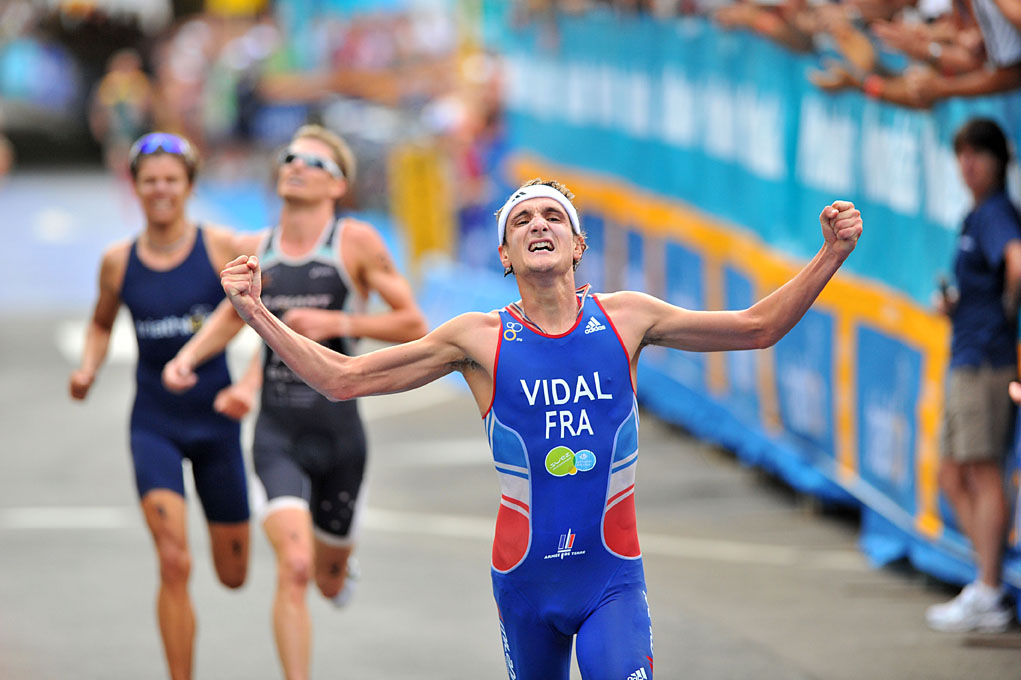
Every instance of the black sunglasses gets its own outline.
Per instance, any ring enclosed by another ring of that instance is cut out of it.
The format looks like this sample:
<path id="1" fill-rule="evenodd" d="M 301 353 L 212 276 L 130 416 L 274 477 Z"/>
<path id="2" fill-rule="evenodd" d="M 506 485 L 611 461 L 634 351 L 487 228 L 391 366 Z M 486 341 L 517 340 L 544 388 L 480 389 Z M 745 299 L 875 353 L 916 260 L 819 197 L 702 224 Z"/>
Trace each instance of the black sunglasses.
<path id="1" fill-rule="evenodd" d="M 286 150 L 281 153 L 279 160 L 280 164 L 284 165 L 291 164 L 300 159 L 306 166 L 323 170 L 327 172 L 336 178 L 343 178 L 344 174 L 341 168 L 333 160 L 315 155 L 306 153 L 289 150 Z"/>

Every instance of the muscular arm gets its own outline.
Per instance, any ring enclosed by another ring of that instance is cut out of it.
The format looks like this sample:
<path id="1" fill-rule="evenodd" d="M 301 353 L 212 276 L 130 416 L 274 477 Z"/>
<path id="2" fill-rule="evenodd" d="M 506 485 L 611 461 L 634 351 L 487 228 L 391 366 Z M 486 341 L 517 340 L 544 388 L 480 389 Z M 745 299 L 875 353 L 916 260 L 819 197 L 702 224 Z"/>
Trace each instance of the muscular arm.
<path id="1" fill-rule="evenodd" d="M 364 396 L 405 391 L 421 386 L 459 369 L 471 360 L 457 341 L 460 336 L 473 332 L 477 324 L 467 315 L 455 318 L 420 339 L 354 357 L 342 355 L 293 331 L 261 306 L 248 322 L 295 373 L 311 386 L 331 400 L 344 400 Z"/>
<path id="2" fill-rule="evenodd" d="M 391 342 L 405 342 L 421 338 L 428 330 L 424 317 L 418 307 L 408 283 L 398 271 L 378 234 L 373 231 L 357 234 L 364 253 L 362 275 L 368 289 L 377 292 L 391 311 L 369 315 L 349 315 L 350 335 L 358 337 L 368 337 Z"/>
<path id="3" fill-rule="evenodd" d="M 240 315 L 293 371 L 312 387 L 331 400 L 344 400 L 362 396 L 405 391 L 426 384 L 455 370 L 464 370 L 480 364 L 482 338 L 496 333 L 492 315 L 473 313 L 459 316 L 418 340 L 354 357 L 349 357 L 333 351 L 293 330 L 272 314 L 261 302 L 260 271 L 255 257 L 241 257 L 231 263 L 223 272 L 222 281 L 229 299 Z M 490 326 L 495 331 L 491 334 L 484 333 Z"/>
<path id="4" fill-rule="evenodd" d="M 72 398 L 80 400 L 85 398 L 107 353 L 113 325 L 121 304 L 120 288 L 124 273 L 128 245 L 118 245 L 105 252 L 101 263 L 99 279 L 99 294 L 86 333 L 83 351 L 79 368 L 72 373 L 70 381 L 70 394 Z"/>
<path id="5" fill-rule="evenodd" d="M 814 258 L 787 283 L 749 308 L 741 311 L 693 311 L 680 308 L 648 295 L 630 292 L 618 294 L 619 298 L 610 302 L 614 309 L 614 316 L 622 319 L 624 339 L 633 353 L 645 345 L 659 345 L 691 351 L 715 351 L 763 348 L 773 345 L 799 321 L 840 266 L 853 249 L 862 229 L 860 214 L 850 202 L 839 201 L 826 208 L 820 216 L 825 242 Z"/>

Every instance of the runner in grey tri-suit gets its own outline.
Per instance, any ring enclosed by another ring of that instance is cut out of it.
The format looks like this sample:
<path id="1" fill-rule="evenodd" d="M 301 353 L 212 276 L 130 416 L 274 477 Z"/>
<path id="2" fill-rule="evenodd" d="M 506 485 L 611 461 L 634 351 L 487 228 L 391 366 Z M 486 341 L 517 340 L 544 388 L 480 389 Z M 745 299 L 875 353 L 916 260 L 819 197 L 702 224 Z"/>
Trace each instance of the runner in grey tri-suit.
<path id="1" fill-rule="evenodd" d="M 350 546 L 355 536 L 357 515 L 363 496 L 359 493 L 366 461 L 366 440 L 356 401 L 330 402 L 295 375 L 270 348 L 265 348 L 261 405 L 252 446 L 254 466 L 266 493 L 266 515 L 275 508 L 298 504 L 310 510 L 317 539 L 332 545 Z M 324 231 L 322 240 L 304 257 L 287 256 L 280 250 L 280 228 L 273 228 L 259 254 L 264 265 L 264 300 L 274 314 L 283 319 L 289 310 L 307 308 L 351 312 L 364 310 L 364 299 L 358 296 L 345 269 L 338 245 L 349 219 L 337 219 Z M 352 356 L 354 339 L 334 336 L 321 342 L 330 349 Z"/>
<path id="2" fill-rule="evenodd" d="M 322 595 L 341 605 L 350 591 L 346 586 L 365 461 L 365 439 L 355 402 L 332 403 L 302 383 L 272 352 L 267 352 L 262 370 L 250 370 L 240 382 L 255 391 L 261 376 L 265 380 L 253 454 L 256 469 L 269 498 L 261 511 L 263 526 L 277 557 L 278 576 L 273 609 L 274 636 L 286 678 L 308 678 L 310 662 L 311 624 L 305 595 L 312 575 Z M 336 218 L 337 203 L 348 191 L 356 167 L 350 151 L 340 138 L 318 125 L 299 128 L 280 158 L 276 189 L 283 201 L 278 225 L 267 232 L 250 236 L 249 252 L 261 252 L 267 261 L 266 287 L 274 313 L 299 334 L 349 354 L 351 338 L 370 338 L 390 342 L 405 342 L 423 336 L 427 327 L 408 284 L 396 269 L 381 237 L 370 225 L 351 218 Z M 188 389 L 195 383 L 194 368 L 223 347 L 243 325 L 229 304 L 221 305 L 203 328 L 164 369 L 163 381 L 171 389 Z M 364 313 L 365 301 L 375 292 L 390 309 L 376 313 Z"/>

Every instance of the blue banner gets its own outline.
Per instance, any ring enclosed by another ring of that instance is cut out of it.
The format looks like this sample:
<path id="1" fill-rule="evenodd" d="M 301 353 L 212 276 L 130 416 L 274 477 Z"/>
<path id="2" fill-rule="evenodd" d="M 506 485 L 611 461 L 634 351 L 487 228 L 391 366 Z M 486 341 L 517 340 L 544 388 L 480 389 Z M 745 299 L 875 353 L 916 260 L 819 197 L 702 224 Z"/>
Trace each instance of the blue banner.
<path id="1" fill-rule="evenodd" d="M 916 416 L 921 385 L 921 353 L 894 338 L 863 325 L 858 331 L 857 412 L 858 467 L 862 480 L 876 488 L 912 515 L 916 512 L 917 490 L 915 484 L 917 440 Z"/>
<path id="2" fill-rule="evenodd" d="M 979 112 L 1003 122 L 1016 144 L 1021 142 L 1021 94 L 939 104 L 933 112 L 913 111 L 867 99 L 858 93 L 832 95 L 818 90 L 805 78 L 815 59 L 796 54 L 740 32 L 723 32 L 700 18 L 670 22 L 595 12 L 559 22 L 560 40 L 549 46 L 535 29 L 520 29 L 503 40 L 508 73 L 507 102 L 511 136 L 519 148 L 572 167 L 581 167 L 695 205 L 713 215 L 750 229 L 775 248 L 806 259 L 818 249 L 820 207 L 839 197 L 853 200 L 871 224 L 882 225 L 883 237 L 867 234 L 848 268 L 927 304 L 938 276 L 949 269 L 956 231 L 969 200 L 958 178 L 950 140 L 962 121 Z"/>

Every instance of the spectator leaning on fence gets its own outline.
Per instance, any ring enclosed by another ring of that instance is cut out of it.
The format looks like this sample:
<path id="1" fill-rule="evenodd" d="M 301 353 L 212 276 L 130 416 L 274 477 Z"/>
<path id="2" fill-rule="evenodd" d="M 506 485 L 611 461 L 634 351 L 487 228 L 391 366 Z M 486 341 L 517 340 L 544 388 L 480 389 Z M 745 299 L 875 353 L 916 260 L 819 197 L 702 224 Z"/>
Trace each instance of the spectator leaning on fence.
<path id="1" fill-rule="evenodd" d="M 1006 137 L 994 121 L 979 118 L 968 122 L 955 134 L 954 147 L 963 179 L 974 199 L 974 207 L 964 220 L 954 264 L 957 290 L 946 286 L 938 299 L 940 308 L 950 316 L 952 327 L 951 354 L 941 444 L 940 485 L 953 507 L 959 527 L 972 544 L 978 568 L 977 578 L 951 601 L 928 608 L 926 615 L 929 626 L 937 630 L 955 632 L 972 631 L 1003 632 L 1014 617 L 1004 602 L 1001 574 L 1007 515 L 1002 468 L 1009 442 L 1015 410 L 1008 396 L 1008 384 L 1018 377 L 1016 347 L 1017 317 L 1021 295 L 1021 218 L 1005 192 L 1006 171 L 1010 156 Z"/>

